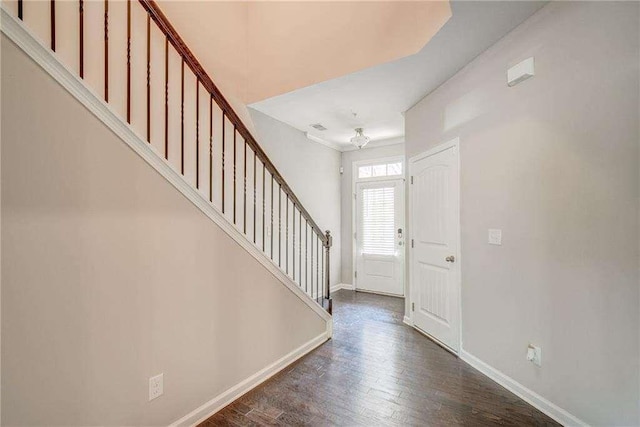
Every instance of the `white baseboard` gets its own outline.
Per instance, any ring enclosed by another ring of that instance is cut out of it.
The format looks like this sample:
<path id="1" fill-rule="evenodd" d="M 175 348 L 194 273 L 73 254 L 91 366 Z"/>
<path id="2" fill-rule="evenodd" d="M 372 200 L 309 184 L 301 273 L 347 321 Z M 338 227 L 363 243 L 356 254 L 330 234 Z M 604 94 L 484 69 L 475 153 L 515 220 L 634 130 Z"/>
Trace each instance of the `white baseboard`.
<path id="1" fill-rule="evenodd" d="M 193 426 L 202 422 L 249 391 L 270 378 L 297 360 L 310 352 L 328 340 L 330 336 L 328 331 L 311 340 L 260 371 L 220 394 L 170 425 L 171 427 L 184 426 Z"/>
<path id="2" fill-rule="evenodd" d="M 353 285 L 349 284 L 340 283 L 333 285 L 330 289 L 330 293 L 332 293 L 342 289 L 350 290 L 354 290 L 354 289 Z"/>
<path id="3" fill-rule="evenodd" d="M 119 137 L 135 152 L 216 224 L 240 246 L 244 249 L 326 322 L 331 322 L 331 316 L 303 290 L 273 261 L 266 256 L 259 247 L 244 236 L 207 197 L 184 179 L 179 172 L 142 138 L 97 94 L 92 90 L 47 47 L 34 37 L 24 24 L 5 10 L 2 5 L 1 12 L 0 30 L 55 80 Z"/>
<path id="4" fill-rule="evenodd" d="M 403 323 L 411 327 L 413 327 L 414 326 L 412 321 L 409 316 L 404 316 L 403 319 Z"/>
<path id="5" fill-rule="evenodd" d="M 519 383 L 513 379 L 494 368 L 462 349 L 461 348 L 460 355 L 461 359 L 491 379 L 561 424 L 565 426 L 588 426 L 588 424 L 561 408 Z"/>

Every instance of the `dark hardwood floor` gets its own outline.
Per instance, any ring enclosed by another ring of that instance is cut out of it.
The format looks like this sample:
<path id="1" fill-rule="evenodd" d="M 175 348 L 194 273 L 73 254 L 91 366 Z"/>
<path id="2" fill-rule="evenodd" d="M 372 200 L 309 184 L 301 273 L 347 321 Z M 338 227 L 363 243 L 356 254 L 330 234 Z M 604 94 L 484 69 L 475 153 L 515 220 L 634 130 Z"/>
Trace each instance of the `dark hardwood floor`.
<path id="1" fill-rule="evenodd" d="M 437 426 L 458 425 L 559 425 L 552 420 L 402 322 L 403 299 L 342 290 L 334 293 L 334 336 L 331 340 L 208 419 L 201 426 L 306 425 L 382 426 L 429 425 Z"/>

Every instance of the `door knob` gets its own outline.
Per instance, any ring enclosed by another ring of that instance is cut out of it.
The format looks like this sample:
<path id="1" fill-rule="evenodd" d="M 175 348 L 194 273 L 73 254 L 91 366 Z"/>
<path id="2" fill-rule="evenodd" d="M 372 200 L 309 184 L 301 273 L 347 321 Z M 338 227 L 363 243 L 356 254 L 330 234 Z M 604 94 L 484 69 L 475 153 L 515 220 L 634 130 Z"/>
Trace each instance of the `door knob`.
<path id="1" fill-rule="evenodd" d="M 446 262 L 450 262 L 451 263 L 455 262 L 455 257 L 452 255 L 448 256 L 445 259 Z"/>

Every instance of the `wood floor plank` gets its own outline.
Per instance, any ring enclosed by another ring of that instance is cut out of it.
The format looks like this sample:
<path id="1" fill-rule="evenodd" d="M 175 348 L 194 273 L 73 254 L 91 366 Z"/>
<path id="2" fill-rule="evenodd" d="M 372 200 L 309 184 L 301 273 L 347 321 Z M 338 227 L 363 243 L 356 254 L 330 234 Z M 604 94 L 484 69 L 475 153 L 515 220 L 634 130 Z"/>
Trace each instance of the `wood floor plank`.
<path id="1" fill-rule="evenodd" d="M 404 304 L 403 299 L 343 290 L 334 293 L 333 307 L 334 319 L 333 339 L 323 345 L 206 420 L 201 426 L 284 426 L 297 425 L 324 426 L 422 426 L 426 425 L 447 426 L 463 425 L 482 426 L 510 425 L 555 426 L 559 424 L 486 377 L 418 332 L 402 323 Z"/>

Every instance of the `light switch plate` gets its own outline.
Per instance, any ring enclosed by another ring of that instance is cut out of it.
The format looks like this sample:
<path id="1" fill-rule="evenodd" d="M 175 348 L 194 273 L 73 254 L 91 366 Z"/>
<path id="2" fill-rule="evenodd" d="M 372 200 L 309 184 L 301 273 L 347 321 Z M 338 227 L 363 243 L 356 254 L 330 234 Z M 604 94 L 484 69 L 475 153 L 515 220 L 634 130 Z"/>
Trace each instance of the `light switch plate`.
<path id="1" fill-rule="evenodd" d="M 158 375 L 150 378 L 149 381 L 149 401 L 153 400 L 162 395 L 163 393 L 163 373 Z"/>
<path id="2" fill-rule="evenodd" d="M 488 232 L 488 243 L 494 245 L 501 245 L 502 243 L 502 230 L 500 229 L 489 229 Z"/>

